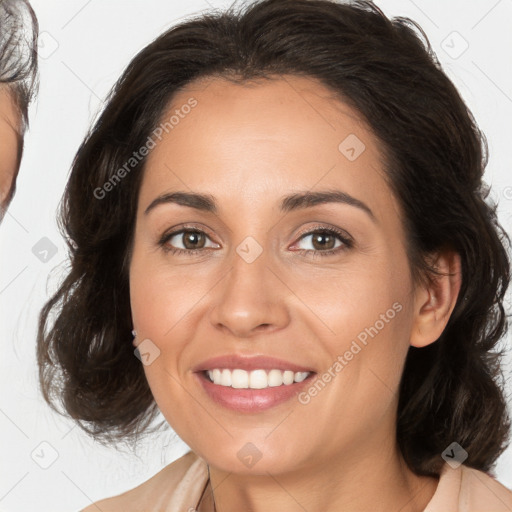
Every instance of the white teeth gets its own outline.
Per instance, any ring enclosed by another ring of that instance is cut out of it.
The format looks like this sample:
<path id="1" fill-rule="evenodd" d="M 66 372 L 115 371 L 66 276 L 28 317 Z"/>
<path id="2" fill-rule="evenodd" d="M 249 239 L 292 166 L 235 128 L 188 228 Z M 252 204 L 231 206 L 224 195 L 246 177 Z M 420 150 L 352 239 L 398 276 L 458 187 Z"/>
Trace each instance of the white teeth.
<path id="1" fill-rule="evenodd" d="M 262 389 L 268 387 L 268 382 L 267 375 L 265 370 L 255 370 L 250 372 L 249 376 L 248 387 L 252 389 Z M 238 371 L 242 372 L 242 370 L 234 370 L 233 374 Z M 248 372 L 243 372 L 246 374 Z"/>
<path id="2" fill-rule="evenodd" d="M 234 388 L 244 389 L 249 387 L 249 375 L 247 371 L 239 369 L 235 369 L 231 371 L 231 386 Z M 222 370 L 225 372 L 230 370 Z"/>
<path id="3" fill-rule="evenodd" d="M 278 369 L 273 369 L 268 372 L 262 369 L 254 370 L 249 372 L 241 369 L 213 369 L 206 372 L 210 380 L 215 384 L 227 387 L 232 387 L 238 389 L 264 389 L 268 387 L 275 387 L 283 385 L 290 385 L 296 382 L 298 383 L 303 381 L 309 376 L 311 372 L 304 372 L 282 371 Z"/>
<path id="4" fill-rule="evenodd" d="M 232 378 L 230 370 L 224 369 L 221 374 L 220 382 L 219 383 L 224 386 L 231 386 L 232 384 Z"/>
<path id="5" fill-rule="evenodd" d="M 283 384 L 288 385 L 293 383 L 294 379 L 294 372 L 290 371 L 285 371 L 283 374 Z"/>
<path id="6" fill-rule="evenodd" d="M 309 374 L 309 372 L 296 372 L 294 376 L 294 381 L 297 382 L 301 382 L 306 379 Z"/>
<path id="7" fill-rule="evenodd" d="M 268 378 L 268 386 L 270 387 L 274 387 L 279 386 L 283 384 L 283 375 L 282 371 L 275 369 L 269 371 Z"/>

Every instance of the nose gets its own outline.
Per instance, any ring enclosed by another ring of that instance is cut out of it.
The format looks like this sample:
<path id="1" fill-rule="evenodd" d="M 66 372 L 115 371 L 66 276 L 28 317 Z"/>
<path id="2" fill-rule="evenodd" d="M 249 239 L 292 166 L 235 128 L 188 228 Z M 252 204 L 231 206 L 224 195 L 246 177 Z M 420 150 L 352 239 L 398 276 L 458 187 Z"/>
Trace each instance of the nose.
<path id="1" fill-rule="evenodd" d="M 232 266 L 216 288 L 215 302 L 214 306 L 210 311 L 210 321 L 215 328 L 238 338 L 249 338 L 264 332 L 271 332 L 282 329 L 289 323 L 290 317 L 286 298 L 291 295 L 290 291 L 279 276 L 279 272 L 269 266 L 270 260 L 264 250 L 257 259 L 249 263 L 237 253 L 234 254 Z"/>

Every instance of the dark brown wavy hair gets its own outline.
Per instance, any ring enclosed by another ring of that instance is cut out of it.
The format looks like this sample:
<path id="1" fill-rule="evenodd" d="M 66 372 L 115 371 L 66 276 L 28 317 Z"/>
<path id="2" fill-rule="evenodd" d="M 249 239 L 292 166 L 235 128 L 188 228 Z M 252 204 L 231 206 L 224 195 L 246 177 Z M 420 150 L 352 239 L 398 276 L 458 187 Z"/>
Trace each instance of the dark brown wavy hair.
<path id="1" fill-rule="evenodd" d="M 487 201 L 488 189 L 481 180 L 487 163 L 487 142 L 452 82 L 445 75 L 422 29 L 407 17 L 387 18 L 373 3 L 361 0 L 346 5 L 327 0 L 262 0 L 241 8 L 199 15 L 168 30 L 136 55 L 112 90 L 104 109 L 76 154 L 60 209 L 60 223 L 70 251 L 70 272 L 41 312 L 37 344 L 41 388 L 45 398 L 57 411 L 57 403 L 89 433 L 102 443 L 122 442 L 150 431 L 158 410 L 139 361 L 133 354 L 128 272 L 137 201 L 145 158 L 102 199 L 97 192 L 132 156 L 155 129 L 176 92 L 202 77 L 223 77 L 236 82 L 289 75 L 313 77 L 360 113 L 382 145 L 387 180 L 399 201 L 406 230 L 409 261 L 414 280 L 435 278 L 435 271 L 427 265 L 427 255 L 448 247 L 461 254 L 462 284 L 455 308 L 441 337 L 427 348 L 410 347 L 400 385 L 396 436 L 403 456 L 415 474 L 437 476 L 444 461 L 440 454 L 455 440 L 469 453 L 465 465 L 489 472 L 508 442 L 510 422 L 507 412 L 498 343 L 508 329 L 503 303 L 509 280 L 508 237 L 497 221 L 496 206 Z"/>

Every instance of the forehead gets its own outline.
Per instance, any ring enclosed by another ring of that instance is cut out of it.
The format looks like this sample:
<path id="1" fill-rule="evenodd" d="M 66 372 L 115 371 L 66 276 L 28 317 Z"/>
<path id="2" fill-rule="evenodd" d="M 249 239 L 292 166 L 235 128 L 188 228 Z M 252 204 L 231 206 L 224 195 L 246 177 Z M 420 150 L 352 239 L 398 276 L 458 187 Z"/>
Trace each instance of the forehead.
<path id="1" fill-rule="evenodd" d="M 320 136 L 326 137 L 326 146 L 332 140 L 336 140 L 344 131 L 352 129 L 371 136 L 371 130 L 365 124 L 361 116 L 353 109 L 336 97 L 334 92 L 313 78 L 289 75 L 234 83 L 224 78 L 207 78 L 190 84 L 173 98 L 171 111 L 184 105 L 192 95 L 197 100 L 198 106 L 193 115 L 187 116 L 189 120 L 186 124 L 199 128 L 207 124 L 216 123 L 224 130 L 231 130 L 228 134 L 254 138 L 261 141 L 276 138 L 296 138 L 300 136 L 310 137 L 315 131 Z M 213 137 L 217 132 L 218 138 L 224 138 L 218 129 L 209 134 Z M 174 135 L 180 137 L 180 130 L 174 130 Z"/>
<path id="2" fill-rule="evenodd" d="M 283 190 L 341 187 L 351 195 L 363 195 L 371 200 L 372 195 L 387 195 L 385 199 L 393 201 L 382 175 L 383 159 L 379 143 L 359 114 L 347 104 L 337 99 L 332 91 L 314 79 L 292 76 L 238 83 L 219 78 L 211 78 L 190 84 L 174 96 L 171 104 L 162 117 L 162 126 L 174 116 L 172 126 L 151 151 L 147 161 L 141 194 L 142 200 L 149 200 L 150 196 L 175 188 L 188 188 L 209 193 L 220 197 L 230 195 L 230 202 L 234 200 L 232 192 L 237 189 L 237 201 L 241 203 L 248 200 L 254 205 L 258 200 L 267 201 L 273 195 L 282 195 Z M 196 105 L 189 109 L 191 97 Z"/>

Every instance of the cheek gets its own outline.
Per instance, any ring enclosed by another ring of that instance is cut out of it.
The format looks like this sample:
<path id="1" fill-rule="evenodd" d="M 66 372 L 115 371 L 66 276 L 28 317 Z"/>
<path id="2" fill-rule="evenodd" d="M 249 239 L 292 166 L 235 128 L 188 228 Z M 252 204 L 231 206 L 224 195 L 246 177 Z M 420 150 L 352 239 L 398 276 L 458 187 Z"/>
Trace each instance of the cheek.
<path id="1" fill-rule="evenodd" d="M 197 331 L 197 318 L 210 288 L 206 273 L 194 271 L 191 277 L 191 270 L 183 266 L 171 266 L 164 256 L 156 255 L 154 251 L 143 248 L 134 252 L 130 268 L 130 299 L 133 323 L 138 335 L 138 342 L 148 339 L 155 344 L 158 357 L 153 364 L 144 367 L 149 383 L 155 393 L 160 387 L 170 385 L 169 376 L 163 369 L 182 379 L 188 369 L 186 365 L 189 360 L 188 353 L 194 346 L 194 338 Z"/>
<path id="2" fill-rule="evenodd" d="M 14 140 L 11 145 L 7 144 L 5 148 L 0 148 L 0 202 L 5 201 L 11 189 L 13 183 L 18 173 L 19 167 L 17 152 L 17 144 Z M 0 140 L 4 142 L 1 137 L 1 132 L 0 135 Z"/>
<path id="3" fill-rule="evenodd" d="M 133 322 L 136 329 L 138 343 L 145 343 L 152 355 L 152 362 L 143 366 L 147 380 L 156 401 L 168 420 L 174 420 L 170 415 L 180 403 L 183 394 L 179 385 L 180 375 L 179 361 L 187 342 L 187 336 L 183 335 L 182 329 L 187 322 L 186 315 L 191 306 L 188 302 L 190 287 L 185 274 L 176 272 L 171 275 L 168 268 L 164 269 L 161 264 L 155 262 L 156 258 L 135 249 L 130 267 L 130 298 Z"/>
<path id="4" fill-rule="evenodd" d="M 346 269 L 342 269 L 314 276 L 308 275 L 300 278 L 302 282 L 297 282 L 297 289 L 303 290 L 300 297 L 310 308 L 330 331 L 334 339 L 351 340 L 376 324 L 377 330 L 382 333 L 390 331 L 390 325 L 395 329 L 402 324 L 405 316 L 402 312 L 412 289 L 408 275 L 404 270 L 402 258 L 391 254 L 374 259 L 370 262 L 362 260 Z M 359 338 L 364 339 L 364 334 Z M 395 303 L 399 304 L 392 308 Z"/>
<path id="5" fill-rule="evenodd" d="M 145 253 L 135 250 L 130 269 L 130 297 L 132 312 L 132 316 L 138 332 L 147 337 L 153 336 L 156 340 L 164 338 L 178 321 L 185 316 L 190 309 L 194 299 L 197 295 L 188 271 L 178 269 L 172 270 L 165 262 L 165 258 L 155 257 L 155 253 Z"/>
<path id="6" fill-rule="evenodd" d="M 165 309 L 166 297 L 168 290 L 163 286 L 159 277 L 152 272 L 152 269 L 142 264 L 133 263 L 130 275 L 130 297 L 132 313 L 132 317 L 139 336 L 143 335 L 146 337 L 155 337 L 156 333 L 163 329 L 166 321 Z"/>
<path id="7" fill-rule="evenodd" d="M 341 366 L 336 366 L 343 376 L 339 383 L 340 392 L 349 389 L 362 400 L 371 396 L 388 401 L 398 387 L 405 358 L 409 346 L 410 332 L 412 326 L 411 285 L 406 256 L 400 252 L 391 250 L 386 254 L 382 254 L 370 265 L 352 266 L 349 271 L 331 275 L 328 280 L 310 280 L 308 301 L 322 321 L 317 324 L 328 326 L 330 332 L 321 338 L 325 351 L 329 354 L 328 365 L 332 365 L 342 357 Z"/>

